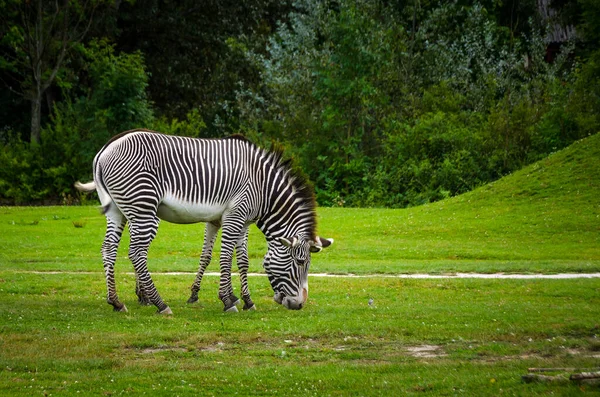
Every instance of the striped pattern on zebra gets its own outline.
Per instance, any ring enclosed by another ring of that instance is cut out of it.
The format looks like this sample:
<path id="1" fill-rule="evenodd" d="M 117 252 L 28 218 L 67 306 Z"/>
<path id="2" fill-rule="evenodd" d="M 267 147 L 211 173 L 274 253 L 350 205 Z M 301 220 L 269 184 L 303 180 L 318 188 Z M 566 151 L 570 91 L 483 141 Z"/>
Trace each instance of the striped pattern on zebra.
<path id="1" fill-rule="evenodd" d="M 114 269 L 117 249 L 125 226 L 129 222 L 130 237 L 129 257 L 135 269 L 139 302 L 151 302 L 164 314 L 172 313 L 157 291 L 147 267 L 148 249 L 157 232 L 160 219 L 175 223 L 207 222 L 205 240 L 198 275 L 192 287 L 192 298 L 196 297 L 202 275 L 211 255 L 217 229 L 222 228 L 219 297 L 223 301 L 225 311 L 237 311 L 238 298 L 234 295 L 231 280 L 232 256 L 236 250 L 242 285 L 241 291 L 245 309 L 253 308 L 246 277 L 248 268 L 247 237 L 249 224 L 255 223 L 264 234 L 268 242 L 268 251 L 265 256 L 264 267 L 275 294 L 273 299 L 289 309 L 300 309 L 305 305 L 308 295 L 308 272 L 310 265 L 310 254 L 330 245 L 334 241 L 316 236 L 316 219 L 314 193 L 293 171 L 288 162 L 282 160 L 282 152 L 278 150 L 267 151 L 256 146 L 241 136 L 221 139 L 199 139 L 166 135 L 146 130 L 131 130 L 114 137 L 97 153 L 93 165 L 94 181 L 86 184 L 76 182 L 76 187 L 82 191 L 97 190 L 108 223 L 102 251 L 107 287 L 107 301 L 118 311 L 127 311 L 116 292 Z"/>

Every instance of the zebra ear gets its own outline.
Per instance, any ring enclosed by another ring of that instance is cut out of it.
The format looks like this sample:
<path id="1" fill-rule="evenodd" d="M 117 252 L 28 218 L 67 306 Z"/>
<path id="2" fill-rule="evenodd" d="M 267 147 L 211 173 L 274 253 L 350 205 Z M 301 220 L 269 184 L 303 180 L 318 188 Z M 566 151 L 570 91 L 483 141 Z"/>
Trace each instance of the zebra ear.
<path id="1" fill-rule="evenodd" d="M 329 247 L 329 246 L 333 244 L 334 240 L 333 238 L 323 239 L 325 238 L 317 237 L 317 239 L 321 244 L 323 248 Z"/>
<path id="2" fill-rule="evenodd" d="M 325 248 L 333 244 L 334 240 L 332 239 L 324 239 L 318 236 L 315 242 L 311 242 L 310 251 L 314 253 L 319 252 L 324 248 Z"/>
<path id="3" fill-rule="evenodd" d="M 281 244 L 289 248 L 291 248 L 295 247 L 298 243 L 298 238 L 295 236 L 290 239 L 282 237 L 279 237 L 278 240 Z"/>

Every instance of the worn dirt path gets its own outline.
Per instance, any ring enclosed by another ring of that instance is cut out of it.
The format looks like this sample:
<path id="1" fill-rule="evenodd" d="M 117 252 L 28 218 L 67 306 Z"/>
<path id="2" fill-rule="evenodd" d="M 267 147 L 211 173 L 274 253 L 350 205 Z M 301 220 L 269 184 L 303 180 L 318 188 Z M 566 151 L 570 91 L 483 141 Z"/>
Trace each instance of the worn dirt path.
<path id="1" fill-rule="evenodd" d="M 310 273 L 310 277 L 350 278 L 390 278 L 413 279 L 567 279 L 600 278 L 600 273 L 568 273 L 546 274 L 525 274 L 503 273 L 493 273 L 489 274 L 483 273 L 460 273 L 438 274 L 343 274 L 321 273 Z M 104 274 L 101 271 L 95 272 L 84 271 L 80 272 L 66 271 L 14 271 L 14 273 L 41 274 Z M 196 272 L 150 272 L 154 275 L 159 275 L 176 276 L 185 275 L 194 276 Z M 206 272 L 204 276 L 219 276 L 219 272 Z M 266 275 L 263 273 L 250 273 L 247 275 L 253 277 Z M 133 272 L 126 272 L 125 274 L 133 275 Z M 233 276 L 238 276 L 238 273 L 232 273 Z"/>

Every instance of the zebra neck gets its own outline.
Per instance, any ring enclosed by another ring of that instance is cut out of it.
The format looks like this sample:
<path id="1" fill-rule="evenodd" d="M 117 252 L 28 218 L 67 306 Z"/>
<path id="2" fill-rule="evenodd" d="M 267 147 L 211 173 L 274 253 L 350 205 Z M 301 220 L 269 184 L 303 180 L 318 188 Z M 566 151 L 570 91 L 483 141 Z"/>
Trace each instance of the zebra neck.
<path id="1" fill-rule="evenodd" d="M 257 226 L 265 235 L 268 241 L 274 240 L 279 237 L 285 237 L 300 236 L 308 238 L 314 238 L 314 227 L 315 221 L 314 208 L 311 201 L 299 194 L 295 189 L 290 187 L 277 195 L 273 195 L 268 199 L 263 213 L 256 222 Z"/>
<path id="2" fill-rule="evenodd" d="M 290 162 L 282 160 L 281 152 L 266 152 L 262 151 L 260 156 L 255 157 L 254 169 L 258 171 L 253 176 L 259 192 L 255 222 L 268 239 L 274 239 L 280 237 L 306 236 L 306 238 L 315 238 L 316 220 L 314 193 L 302 176 L 298 175 L 291 167 Z"/>

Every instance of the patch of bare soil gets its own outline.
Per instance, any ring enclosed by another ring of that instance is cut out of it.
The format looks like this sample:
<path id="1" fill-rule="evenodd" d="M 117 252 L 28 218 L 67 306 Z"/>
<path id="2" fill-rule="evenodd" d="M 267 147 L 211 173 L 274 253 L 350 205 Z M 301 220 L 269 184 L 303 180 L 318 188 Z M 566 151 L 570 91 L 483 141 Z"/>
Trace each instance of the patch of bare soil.
<path id="1" fill-rule="evenodd" d="M 417 358 L 438 358 L 447 356 L 447 354 L 442 350 L 441 346 L 433 345 L 420 345 L 416 346 L 410 346 L 406 348 L 406 350 L 410 356 Z"/>
<path id="2" fill-rule="evenodd" d="M 143 354 L 151 354 L 165 352 L 186 352 L 187 350 L 188 349 L 177 347 L 170 347 L 166 346 L 164 347 L 160 347 L 148 348 L 141 350 L 142 355 Z"/>
<path id="3" fill-rule="evenodd" d="M 531 353 L 527 353 L 510 356 L 489 356 L 481 357 L 481 361 L 493 363 L 504 361 L 511 361 L 518 360 L 522 361 L 527 360 L 539 360 L 541 361 L 550 359 L 563 358 L 566 356 L 575 356 L 587 358 L 600 358 L 600 351 L 594 351 L 578 348 L 564 348 L 564 349 L 553 354 L 547 354 L 543 355 Z"/>
<path id="4" fill-rule="evenodd" d="M 580 356 L 592 358 L 600 358 L 600 352 L 598 351 L 591 351 L 583 349 L 572 348 L 568 348 L 564 351 L 568 354 L 572 356 Z"/>
<path id="5" fill-rule="evenodd" d="M 199 350 L 203 352 L 218 352 L 222 351 L 223 343 L 220 342 L 213 346 L 208 346 L 200 347 Z"/>

